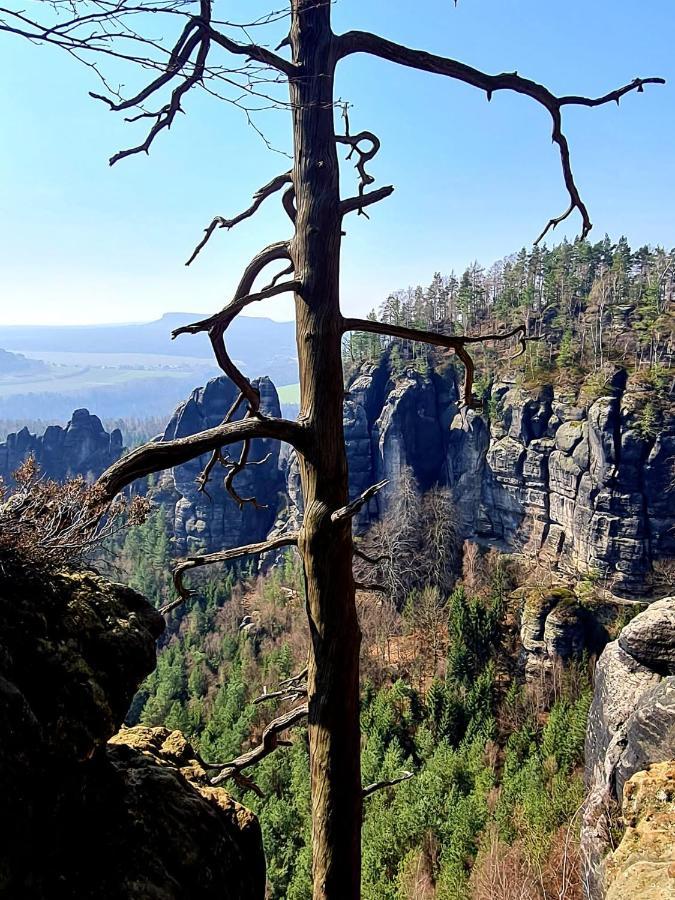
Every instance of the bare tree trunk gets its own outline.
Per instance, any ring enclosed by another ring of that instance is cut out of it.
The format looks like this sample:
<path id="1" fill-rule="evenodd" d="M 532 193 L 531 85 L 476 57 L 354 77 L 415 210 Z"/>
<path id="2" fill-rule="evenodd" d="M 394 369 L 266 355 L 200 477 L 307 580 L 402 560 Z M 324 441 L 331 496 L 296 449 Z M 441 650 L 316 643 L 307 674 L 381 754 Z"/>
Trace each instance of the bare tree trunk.
<path id="1" fill-rule="evenodd" d="M 306 514 L 298 542 L 304 565 L 311 644 L 308 679 L 310 757 L 312 796 L 313 874 L 315 900 L 356 900 L 360 895 L 360 837 L 362 810 L 359 715 L 359 635 L 352 568 L 351 519 L 333 522 L 330 514 L 348 503 L 347 464 L 343 433 L 342 319 L 339 306 L 339 276 L 341 229 L 338 165 L 334 127 L 333 88 L 333 47 L 330 19 L 331 6 L 310 0 L 297 0 L 293 5 L 291 40 L 295 62 L 301 66 L 302 76 L 291 80 L 295 150 L 294 183 L 298 201 L 295 237 L 291 249 L 296 272 L 302 283 L 302 295 L 296 295 L 296 311 L 300 388 L 300 421 L 310 426 L 314 439 L 309 453 L 299 459 Z"/>

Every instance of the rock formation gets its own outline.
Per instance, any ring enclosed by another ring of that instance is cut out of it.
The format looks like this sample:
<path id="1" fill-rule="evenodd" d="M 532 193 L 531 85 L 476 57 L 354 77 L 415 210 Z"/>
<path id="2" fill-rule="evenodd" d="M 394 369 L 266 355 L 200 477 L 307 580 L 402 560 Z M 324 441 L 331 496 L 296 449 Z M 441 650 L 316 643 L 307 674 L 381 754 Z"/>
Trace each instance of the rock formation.
<path id="1" fill-rule="evenodd" d="M 386 357 L 377 365 L 365 365 L 351 383 L 345 407 L 345 427 L 353 493 L 383 478 L 390 479 L 388 492 L 395 490 L 396 477 L 402 466 L 409 465 L 423 490 L 435 481 L 452 486 L 463 537 L 488 540 L 540 558 L 570 574 L 606 578 L 617 592 L 638 593 L 647 591 L 654 560 L 675 557 L 675 480 L 672 473 L 675 456 L 675 420 L 667 418 L 659 433 L 651 434 L 639 428 L 639 412 L 647 401 L 644 385 L 619 369 L 609 374 L 604 396 L 580 405 L 578 398 L 548 385 L 529 391 L 514 384 L 497 383 L 492 388 L 484 414 L 459 409 L 458 374 L 453 366 L 425 375 L 410 368 L 394 380 L 389 378 Z M 387 490 L 369 506 L 372 517 L 387 503 Z"/>
<path id="2" fill-rule="evenodd" d="M 197 480 L 207 461 L 208 455 L 170 470 L 161 476 L 154 497 L 169 510 L 177 553 L 219 549 L 263 540 L 272 526 L 284 486 L 283 476 L 279 465 L 280 445 L 276 441 L 257 439 L 252 441 L 249 459 L 252 464 L 236 477 L 235 487 L 242 498 L 255 497 L 259 506 L 247 502 L 241 509 L 224 488 L 225 469 L 216 465 L 205 491 L 200 492 Z M 179 406 L 166 428 L 163 440 L 183 437 L 220 424 L 238 395 L 238 390 L 230 380 L 223 376 L 209 381 L 205 386 L 194 391 L 186 402 Z M 266 377 L 254 381 L 261 393 L 261 412 L 271 416 L 281 416 L 278 395 L 272 382 Z M 241 443 L 227 448 L 229 458 L 237 460 L 241 451 Z M 244 410 L 239 410 L 236 418 L 240 418 Z"/>
<path id="3" fill-rule="evenodd" d="M 0 774 L 4 827 L 0 853 L 0 897 L 10 900 L 67 900 L 128 898 L 132 900 L 177 900 L 189 897 L 261 900 L 264 895 L 264 862 L 258 822 L 223 791 L 209 786 L 203 770 L 182 735 L 161 729 L 132 729 L 115 736 L 139 683 L 155 664 L 155 641 L 164 627 L 161 617 L 138 593 L 89 573 L 16 579 L 0 578 Z"/>
<path id="4" fill-rule="evenodd" d="M 675 762 L 670 761 L 654 765 L 634 775 L 624 786 L 622 816 L 626 829 L 619 845 L 606 861 L 606 900 L 664 900 L 675 895 Z"/>
<path id="5" fill-rule="evenodd" d="M 588 798 L 584 809 L 582 831 L 582 851 L 590 897 L 594 899 L 603 897 L 604 857 L 610 848 L 611 831 L 621 805 L 626 799 L 625 786 L 635 774 L 657 763 L 671 762 L 675 756 L 675 597 L 668 597 L 652 604 L 624 628 L 617 640 L 607 645 L 596 667 L 594 695 L 590 711 L 585 751 L 586 779 Z"/>
<path id="6" fill-rule="evenodd" d="M 551 670 L 557 665 L 563 665 L 574 659 L 580 660 L 585 652 L 591 655 L 599 651 L 604 641 L 604 635 L 592 612 L 580 602 L 571 589 L 564 587 L 553 587 L 545 588 L 529 587 L 515 591 L 516 599 L 520 599 L 521 611 L 520 638 L 526 679 L 537 677 Z"/>
<path id="7" fill-rule="evenodd" d="M 637 593 L 646 590 L 653 560 L 675 555 L 672 460 L 675 449 L 675 420 L 654 438 L 637 431 L 635 417 L 638 386 L 619 370 L 606 388 L 607 394 L 584 407 L 547 386 L 532 394 L 512 385 L 496 385 L 491 395 L 495 413 L 483 472 L 481 503 L 475 527 L 480 536 L 504 540 L 511 546 L 543 557 L 568 572 L 607 578 L 614 589 Z"/>
<path id="8" fill-rule="evenodd" d="M 37 436 L 29 432 L 28 428 L 23 428 L 20 432 L 9 434 L 5 442 L 0 443 L 0 476 L 6 484 L 12 482 L 12 474 L 31 453 L 45 477 L 59 481 L 81 474 L 89 481 L 95 480 L 105 469 L 119 458 L 123 450 L 123 437 L 117 428 L 110 433 L 106 432 L 99 418 L 83 408 L 73 411 L 71 420 L 65 428 L 58 425 L 48 426 L 42 435 Z"/>
<path id="9" fill-rule="evenodd" d="M 409 466 L 423 491 L 435 483 L 451 487 L 461 536 L 534 556 L 569 575 L 604 579 L 616 593 L 648 593 L 654 561 L 675 559 L 675 419 L 666 415 L 658 431 L 643 428 L 639 412 L 654 399 L 643 383 L 621 370 L 608 371 L 602 396 L 581 401 L 576 395 L 548 385 L 528 390 L 514 383 L 496 382 L 486 399 L 484 414 L 459 408 L 461 372 L 450 362 L 424 374 L 411 367 L 392 378 L 386 353 L 377 364 L 363 364 L 351 380 L 345 399 L 344 422 L 352 496 L 384 478 L 389 484 L 360 512 L 356 525 L 363 529 L 385 510 L 393 495 L 401 469 Z M 205 491 L 198 491 L 197 479 L 207 459 L 196 460 L 159 476 L 153 495 L 168 508 L 178 553 L 221 549 L 264 539 L 272 527 L 276 533 L 298 527 L 302 505 L 297 462 L 273 441 L 253 441 L 250 460 L 257 463 L 236 477 L 240 496 L 255 496 L 263 509 L 246 503 L 241 510 L 224 490 L 224 470 L 217 466 Z M 95 475 L 122 453 L 122 439 L 118 431 L 107 436 L 97 418 L 80 409 L 66 429 L 51 427 L 38 439 L 25 429 L 0 446 L 0 473 L 4 478 L 32 451 L 48 476 L 59 478 L 76 473 Z M 183 436 L 219 424 L 237 395 L 234 385 L 223 376 L 194 391 L 172 416 L 163 439 Z M 278 395 L 269 377 L 258 380 L 264 413 L 280 415 Z M 239 445 L 228 450 L 231 459 L 238 458 Z"/>

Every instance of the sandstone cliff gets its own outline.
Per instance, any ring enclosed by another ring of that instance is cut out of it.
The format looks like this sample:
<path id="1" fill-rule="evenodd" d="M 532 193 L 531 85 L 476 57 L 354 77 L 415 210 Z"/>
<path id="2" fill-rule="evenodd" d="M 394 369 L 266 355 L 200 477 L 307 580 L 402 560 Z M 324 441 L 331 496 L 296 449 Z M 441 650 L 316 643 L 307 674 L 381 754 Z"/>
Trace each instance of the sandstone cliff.
<path id="1" fill-rule="evenodd" d="M 624 786 L 622 816 L 626 829 L 619 845 L 606 861 L 607 900 L 668 900 L 675 895 L 675 760 L 654 765 L 634 775 Z"/>
<path id="2" fill-rule="evenodd" d="M 590 396 L 546 386 L 528 390 L 514 383 L 497 382 L 486 397 L 484 414 L 459 409 L 459 371 L 451 364 L 424 375 L 410 367 L 392 378 L 386 354 L 378 364 L 363 364 L 350 382 L 345 401 L 344 421 L 352 496 L 381 479 L 390 483 L 360 514 L 356 526 L 363 529 L 388 507 L 402 467 L 410 467 L 423 491 L 435 483 L 451 486 L 462 537 L 487 541 L 537 558 L 568 575 L 602 578 L 616 593 L 649 593 L 654 563 L 675 559 L 675 419 L 666 412 L 658 426 L 645 427 L 641 412 L 654 402 L 653 390 L 621 369 L 607 371 L 605 383 Z M 153 495 L 168 508 L 178 554 L 239 545 L 263 539 L 272 527 L 277 532 L 297 526 L 302 510 L 297 462 L 273 441 L 253 441 L 250 459 L 259 463 L 237 476 L 241 496 L 255 496 L 263 509 L 247 504 L 240 510 L 223 489 L 224 471 L 217 466 L 205 493 L 198 490 L 197 478 L 207 459 L 196 460 L 159 476 Z M 119 431 L 107 436 L 97 418 L 80 409 L 66 429 L 51 427 L 39 438 L 22 431 L 0 446 L 0 473 L 4 478 L 31 451 L 47 476 L 58 478 L 77 473 L 95 475 L 121 454 L 123 441 Z M 175 411 L 162 439 L 184 436 L 219 424 L 237 394 L 234 385 L 223 376 L 198 389 Z M 264 413 L 280 415 L 277 392 L 268 377 L 258 380 Z M 241 448 L 233 446 L 228 454 L 235 459 Z"/>
<path id="3" fill-rule="evenodd" d="M 0 580 L 0 790 L 3 800 L 3 839 L 0 845 L 0 897 L 15 900 L 20 897 L 38 900 L 111 900 L 119 898 L 177 900 L 194 897 L 239 900 L 261 900 L 264 894 L 265 867 L 258 822 L 223 790 L 212 788 L 192 750 L 180 734 L 162 729 L 130 729 L 115 736 L 140 681 L 155 665 L 155 641 L 164 627 L 161 617 L 134 591 L 88 574 L 42 576 L 40 580 Z"/>
<path id="4" fill-rule="evenodd" d="M 590 711 L 585 751 L 587 798 L 583 813 L 582 846 L 588 895 L 595 900 L 603 897 L 606 884 L 604 858 L 612 845 L 612 832 L 619 820 L 619 809 L 631 797 L 626 792 L 627 783 L 638 773 L 657 763 L 669 763 L 675 759 L 675 597 L 669 597 L 653 603 L 623 629 L 617 640 L 607 645 L 596 667 L 594 695 Z M 660 895 L 635 893 L 634 898 L 658 897 Z M 675 818 L 670 819 L 670 827 L 675 829 Z"/>
<path id="5" fill-rule="evenodd" d="M 463 535 L 499 543 L 510 549 L 538 556 L 568 573 L 605 578 L 613 589 L 630 593 L 647 592 L 654 561 L 675 557 L 675 480 L 672 473 L 675 456 L 675 419 L 665 416 L 661 428 L 651 432 L 641 427 L 640 412 L 652 395 L 642 382 L 617 369 L 608 375 L 602 396 L 583 400 L 548 385 L 531 391 L 513 384 L 497 383 L 492 388 L 484 414 L 459 410 L 458 374 L 452 366 L 425 376 L 411 369 L 390 380 L 384 359 L 379 365 L 364 366 L 350 386 L 345 408 L 345 431 L 348 444 L 352 489 L 355 493 L 379 479 L 390 478 L 389 492 L 395 490 L 397 474 L 404 465 L 410 466 L 423 490 L 435 481 L 452 486 Z M 386 492 L 371 504 L 370 515 L 376 515 L 388 500 Z"/>

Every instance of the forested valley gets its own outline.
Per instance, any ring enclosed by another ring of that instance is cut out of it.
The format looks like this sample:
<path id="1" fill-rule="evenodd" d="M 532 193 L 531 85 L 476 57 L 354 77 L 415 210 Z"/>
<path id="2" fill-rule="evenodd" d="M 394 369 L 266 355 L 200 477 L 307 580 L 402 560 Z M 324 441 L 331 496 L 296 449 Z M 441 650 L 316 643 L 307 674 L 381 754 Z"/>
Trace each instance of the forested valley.
<path id="1" fill-rule="evenodd" d="M 579 836 L 584 795 L 584 742 L 596 656 L 644 606 L 617 603 L 591 575 L 571 582 L 504 548 L 462 540 L 450 490 L 438 485 L 423 492 L 409 469 L 401 473 L 395 500 L 382 519 L 358 537 L 366 552 L 355 570 L 363 584 L 357 595 L 363 641 L 361 706 L 363 783 L 381 788 L 366 798 L 363 837 L 363 897 L 372 900 L 583 897 Z M 587 405 L 610 390 L 613 370 L 623 369 L 649 389 L 636 426 L 647 440 L 672 424 L 673 382 L 672 359 L 674 254 L 605 240 L 520 253 L 486 269 L 475 263 L 459 277 L 435 275 L 429 286 L 395 292 L 371 314 L 389 323 L 449 332 L 498 332 L 525 320 L 532 339 L 519 359 L 507 363 L 492 349 L 478 355 L 476 388 L 486 420 L 499 414 L 490 386 L 496 376 L 525 386 L 549 383 Z M 194 596 L 170 613 L 156 670 L 143 683 L 128 715 L 128 724 L 180 730 L 205 761 L 224 764 L 260 742 L 267 723 L 303 699 L 302 674 L 308 652 L 301 565 L 293 549 L 257 561 L 228 564 L 191 577 Z M 307 740 L 301 723 L 286 734 L 279 747 L 226 786 L 260 817 L 267 857 L 269 897 L 302 900 L 311 897 L 310 807 Z M 174 601 L 172 520 L 163 506 L 153 506 L 146 520 L 117 536 L 101 564 L 161 607 Z M 343 346 L 347 383 L 364 366 L 386 359 L 394 383 L 408 368 L 423 374 L 448 363 L 437 353 L 410 342 L 352 335 Z M 572 632 L 582 620 L 585 638 L 571 650 L 554 649 L 533 672 L 522 629 L 547 605 L 569 610 Z M 374 571 L 383 587 L 369 588 Z M 144 432 L 136 422 L 130 434 Z"/>
<path id="2" fill-rule="evenodd" d="M 502 540 L 466 535 L 455 483 L 420 481 L 404 457 L 416 444 L 404 444 L 389 499 L 356 526 L 355 574 L 361 634 L 361 758 L 364 795 L 362 895 L 367 900 L 580 900 L 589 892 L 581 826 L 588 797 L 588 720 L 598 657 L 649 601 L 673 590 L 673 559 L 652 546 L 653 583 L 648 596 L 614 595 L 611 582 L 590 568 L 575 576 Z M 186 549 L 178 538 L 171 491 L 152 475 L 134 488 L 131 508 L 122 508 L 86 553 L 86 564 L 145 595 L 157 609 L 169 608 L 155 670 L 142 682 L 125 717 L 125 726 L 151 737 L 157 728 L 184 734 L 200 764 L 227 771 L 226 790 L 259 818 L 266 858 L 267 896 L 272 900 L 308 900 L 312 897 L 309 750 L 303 715 L 294 715 L 303 698 L 308 645 L 302 565 L 294 548 L 201 569 L 189 574 L 190 596 L 177 598 L 173 572 Z M 474 264 L 459 277 L 436 274 L 428 286 L 396 291 L 371 312 L 371 320 L 443 333 L 501 333 L 525 321 L 529 338 L 516 359 L 490 345 L 476 351 L 475 420 L 457 419 L 470 434 L 481 420 L 496 440 L 522 415 L 537 420 L 541 390 L 549 389 L 565 415 L 587 420 L 598 403 L 622 401 L 621 430 L 635 432 L 645 455 L 670 440 L 674 422 L 672 353 L 675 253 L 605 240 L 595 244 L 581 241 L 518 253 L 487 268 Z M 425 384 L 443 398 L 458 383 L 453 355 L 401 338 L 349 334 L 343 343 L 346 396 L 367 372 L 387 381 L 384 406 L 407 385 L 425 417 Z M 87 483 L 67 480 L 64 500 L 30 457 L 15 479 L 6 472 L 8 497 L 39 495 L 32 505 L 29 547 L 44 528 L 43 502 L 87 509 Z M 119 429 L 126 453 L 166 430 L 162 417 L 100 421 L 81 410 L 85 431 L 71 438 L 90 455 L 92 435 L 109 454 L 109 434 Z M 203 500 L 227 520 L 237 518 L 236 504 L 207 487 Z M 40 435 L 46 422 L 2 422 L 13 454 L 23 425 Z M 275 529 L 289 516 L 288 498 L 280 495 Z M 188 554 L 204 552 L 197 529 L 188 538 Z M 269 735 L 269 726 L 290 714 L 294 725 Z M 624 827 L 616 809 L 609 820 L 617 843 Z M 672 459 L 666 454 L 660 465 L 673 488 Z M 47 461 L 56 443 L 36 444 Z M 285 479 L 291 479 L 288 458 L 279 460 Z M 33 560 L 54 551 L 37 546 Z M 506 415 L 504 385 L 513 393 Z M 250 766 L 247 754 L 264 749 Z M 631 389 L 640 401 L 631 407 Z"/>

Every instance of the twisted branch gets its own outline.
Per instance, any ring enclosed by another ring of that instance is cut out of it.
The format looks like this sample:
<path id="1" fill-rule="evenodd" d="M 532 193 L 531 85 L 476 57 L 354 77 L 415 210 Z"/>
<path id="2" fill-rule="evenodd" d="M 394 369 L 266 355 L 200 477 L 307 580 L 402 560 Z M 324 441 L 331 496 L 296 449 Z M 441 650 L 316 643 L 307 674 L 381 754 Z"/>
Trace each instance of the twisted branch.
<path id="1" fill-rule="evenodd" d="M 244 220 L 254 215 L 265 200 L 278 191 L 286 184 L 292 181 L 292 172 L 289 171 L 277 176 L 253 194 L 253 201 L 249 207 L 241 213 L 230 219 L 219 216 L 214 217 L 212 221 L 205 230 L 204 236 L 197 245 L 185 265 L 189 266 L 195 259 L 209 240 L 216 228 L 225 228 L 229 230 Z"/>
<path id="2" fill-rule="evenodd" d="M 331 521 L 335 523 L 353 518 L 369 501 L 373 497 L 388 483 L 388 480 L 383 480 L 366 489 L 355 499 L 345 506 L 340 508 L 332 513 L 331 517 Z"/>
<path id="3" fill-rule="evenodd" d="M 548 232 L 570 216 L 576 208 L 582 219 L 581 237 L 585 238 L 593 227 L 588 211 L 581 197 L 573 175 L 568 142 L 562 128 L 562 109 L 566 106 L 596 107 L 612 102 L 619 103 L 623 96 L 633 91 L 642 93 L 647 84 L 665 84 L 665 79 L 656 77 L 637 78 L 626 85 L 597 98 L 570 95 L 558 97 L 541 84 L 519 76 L 517 72 L 490 75 L 456 60 L 401 45 L 374 34 L 362 31 L 351 31 L 335 38 L 337 60 L 356 53 L 366 53 L 400 65 L 449 77 L 485 91 L 489 101 L 495 91 L 506 90 L 529 96 L 544 107 L 552 117 L 552 139 L 559 149 L 564 182 L 570 199 L 570 205 L 564 213 L 551 219 L 537 239 L 536 243 L 541 242 Z"/>
<path id="4" fill-rule="evenodd" d="M 376 179 L 366 171 L 366 166 L 374 157 L 382 146 L 379 138 L 372 132 L 364 130 L 355 135 L 350 134 L 350 128 L 348 110 L 348 104 L 344 103 L 342 112 L 345 125 L 345 135 L 335 135 L 336 142 L 349 145 L 351 148 L 346 159 L 351 160 L 355 152 L 358 157 L 355 167 L 359 175 L 359 191 L 358 196 L 342 201 L 340 205 L 340 213 L 344 215 L 354 210 L 358 210 L 358 214 L 368 218 L 365 208 L 390 195 L 394 190 L 393 186 L 384 187 L 367 195 L 364 194 L 366 186 L 373 184 Z M 370 146 L 365 149 L 359 145 L 366 141 Z"/>
<path id="5" fill-rule="evenodd" d="M 280 734 L 304 720 L 308 715 L 308 705 L 304 704 L 287 712 L 271 722 L 264 730 L 258 745 L 230 762 L 223 764 L 206 764 L 206 768 L 221 769 L 220 773 L 211 780 L 211 784 L 215 786 L 222 783 L 230 778 L 236 777 L 242 770 L 255 764 L 273 752 L 277 747 L 290 744 L 289 742 L 280 738 Z"/>
<path id="6" fill-rule="evenodd" d="M 183 580 L 185 572 L 197 568 L 218 563 L 226 562 L 250 555 L 257 555 L 290 546 L 297 546 L 298 535 L 294 533 L 257 543 L 212 553 L 187 557 L 176 566 L 173 573 L 173 582 L 179 598 L 163 606 L 159 611 L 163 613 L 169 612 L 185 600 L 190 598 L 195 593 L 184 587 Z"/>
<path id="7" fill-rule="evenodd" d="M 245 269 L 233 298 L 224 309 L 210 317 L 175 329 L 172 333 L 172 340 L 182 334 L 207 333 L 218 365 L 240 390 L 240 398 L 246 399 L 248 407 L 246 417 L 257 416 L 260 406 L 260 393 L 235 364 L 228 353 L 224 339 L 225 332 L 236 316 L 251 303 L 276 296 L 286 292 L 300 290 L 300 281 L 278 282 L 279 277 L 293 270 L 289 242 L 281 241 L 270 245 L 257 254 Z M 238 461 L 232 464 L 225 481 L 225 488 L 241 509 L 246 503 L 250 503 L 257 508 L 261 508 L 254 497 L 243 498 L 234 487 L 234 479 L 247 465 L 250 452 L 250 440 L 245 441 Z M 270 263 L 281 259 L 289 260 L 289 266 L 281 272 L 276 274 L 268 285 L 257 292 L 252 292 L 253 285 L 260 274 Z M 288 180 L 286 172 L 260 190 L 261 202 L 265 195 L 279 189 Z M 199 479 L 200 489 L 204 488 L 210 474 L 217 461 L 224 461 L 215 452 Z M 240 404 L 238 399 L 234 409 Z"/>
<path id="8" fill-rule="evenodd" d="M 524 352 L 526 343 L 530 339 L 526 334 L 526 328 L 522 324 L 507 332 L 472 336 L 444 335 L 436 332 L 379 322 L 368 319 L 347 318 L 343 320 L 343 332 L 360 331 L 406 340 L 419 342 L 454 350 L 464 365 L 465 375 L 463 390 L 463 405 L 470 409 L 478 409 L 482 406 L 473 396 L 473 385 L 475 366 L 472 358 L 466 349 L 466 345 L 496 341 L 504 341 L 517 336 L 520 347 L 518 351 L 512 358 L 516 358 Z"/>

